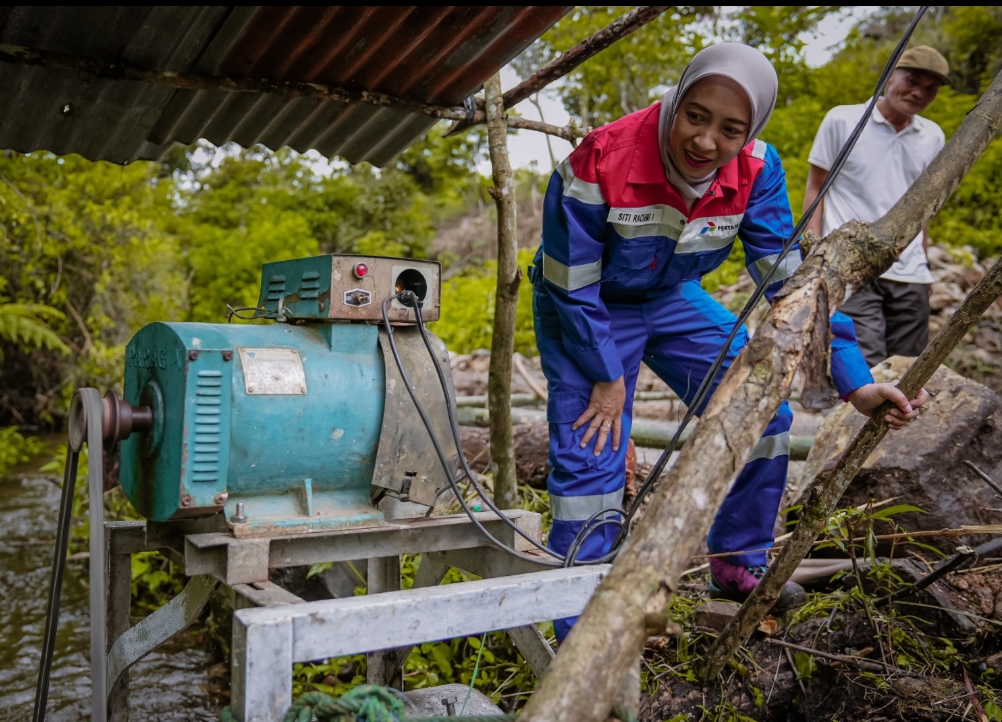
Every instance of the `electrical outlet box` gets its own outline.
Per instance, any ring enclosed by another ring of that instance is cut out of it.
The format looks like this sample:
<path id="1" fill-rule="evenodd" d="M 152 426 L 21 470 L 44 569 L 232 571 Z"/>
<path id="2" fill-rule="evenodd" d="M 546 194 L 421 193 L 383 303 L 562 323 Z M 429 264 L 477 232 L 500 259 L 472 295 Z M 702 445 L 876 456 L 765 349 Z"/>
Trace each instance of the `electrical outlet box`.
<path id="1" fill-rule="evenodd" d="M 373 256 L 330 255 L 268 263 L 263 266 L 258 316 L 277 319 L 280 315 L 287 320 L 309 320 L 381 322 L 383 301 L 403 290 L 412 290 L 420 299 L 422 316 L 425 321 L 435 321 L 440 317 L 441 269 L 437 262 Z M 391 322 L 413 324 L 416 320 L 414 309 L 394 300 L 389 304 L 388 315 Z"/>

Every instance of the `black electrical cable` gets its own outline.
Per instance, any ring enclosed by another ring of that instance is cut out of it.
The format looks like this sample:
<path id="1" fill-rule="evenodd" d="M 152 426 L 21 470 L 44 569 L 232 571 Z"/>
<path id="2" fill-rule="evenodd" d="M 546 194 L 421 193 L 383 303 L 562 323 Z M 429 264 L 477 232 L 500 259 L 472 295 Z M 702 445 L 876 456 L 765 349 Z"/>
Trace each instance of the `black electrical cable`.
<path id="1" fill-rule="evenodd" d="M 517 533 L 538 549 L 561 562 L 565 568 L 577 564 L 599 564 L 608 560 L 609 554 L 590 560 L 577 561 L 576 557 L 585 540 L 595 529 L 608 523 L 622 524 L 614 520 L 606 520 L 607 515 L 612 514 L 623 516 L 623 509 L 616 507 L 608 507 L 600 510 L 586 520 L 573 539 L 567 555 L 563 555 L 542 545 L 511 521 L 495 504 L 490 496 L 486 494 L 478 482 L 475 474 L 470 468 L 463 452 L 458 422 L 449 399 L 449 391 L 444 372 L 432 346 L 419 304 L 414 303 L 416 324 L 437 374 L 444 397 L 447 401 L 447 412 L 454 441 L 463 470 L 477 493 L 489 508 Z M 430 435 L 434 436 L 434 430 L 427 428 Z M 400 360 L 395 357 L 399 366 Z"/>
<path id="2" fill-rule="evenodd" d="M 405 386 L 420 417 L 429 434 L 433 446 L 442 466 L 447 479 L 461 506 L 480 533 L 501 550 L 520 559 L 539 565 L 558 567 L 562 566 L 562 562 L 530 557 L 521 553 L 501 542 L 486 529 L 467 504 L 455 478 L 449 468 L 449 464 L 426 413 L 416 394 L 398 351 L 388 315 L 388 305 L 395 299 L 413 299 L 414 308 L 418 307 L 417 296 L 410 291 L 404 291 L 384 299 L 382 306 L 382 314 L 391 351 Z M 509 519 L 499 510 L 495 512 L 500 518 L 510 523 Z M 446 394 L 446 406 L 452 406 Z M 465 457 L 460 449 L 460 456 L 465 464 Z M 484 501 L 488 501 L 486 495 L 481 494 Z M 437 357 L 434 356 L 437 368 Z M 471 482 L 476 478 L 472 475 Z"/>
<path id="3" fill-rule="evenodd" d="M 653 488 L 675 450 L 683 432 L 710 395 L 709 391 L 729 354 L 731 346 L 738 332 L 763 296 L 773 276 L 802 234 L 808 223 L 837 176 L 870 118 L 875 105 L 917 25 L 929 6 L 920 6 L 881 73 L 874 93 L 865 112 L 838 154 L 818 194 L 784 244 L 780 254 L 758 284 L 739 315 L 728 337 L 696 392 L 676 432 L 650 472 L 626 515 L 625 523 L 613 543 L 613 551 L 623 542 L 633 518 L 647 496 Z"/>

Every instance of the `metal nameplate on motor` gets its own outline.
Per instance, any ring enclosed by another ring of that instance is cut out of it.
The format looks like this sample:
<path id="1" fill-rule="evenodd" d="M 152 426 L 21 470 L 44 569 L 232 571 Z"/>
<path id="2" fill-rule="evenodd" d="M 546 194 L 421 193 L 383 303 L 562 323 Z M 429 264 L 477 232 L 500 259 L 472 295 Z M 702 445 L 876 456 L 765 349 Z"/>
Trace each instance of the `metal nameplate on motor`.
<path id="1" fill-rule="evenodd" d="M 304 368 L 298 350 L 291 348 L 240 348 L 239 352 L 243 370 L 246 393 L 250 395 L 303 395 L 307 393 L 307 389 Z"/>

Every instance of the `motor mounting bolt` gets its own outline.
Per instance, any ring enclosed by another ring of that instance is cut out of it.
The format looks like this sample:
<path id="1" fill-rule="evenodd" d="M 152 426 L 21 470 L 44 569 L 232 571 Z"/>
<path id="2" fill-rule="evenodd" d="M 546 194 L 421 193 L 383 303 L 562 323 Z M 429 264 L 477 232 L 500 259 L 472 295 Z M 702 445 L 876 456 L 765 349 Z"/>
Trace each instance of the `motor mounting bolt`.
<path id="1" fill-rule="evenodd" d="M 454 695 L 449 696 L 441 699 L 441 703 L 445 706 L 447 716 L 456 716 L 456 710 L 455 708 L 458 701 L 458 697 Z"/>
<path id="2" fill-rule="evenodd" d="M 244 502 L 237 502 L 235 512 L 230 518 L 230 521 L 235 524 L 247 523 L 247 518 L 245 512 L 245 506 Z"/>
<path id="3" fill-rule="evenodd" d="M 214 504 L 221 506 L 225 504 L 228 498 L 228 492 L 221 492 L 214 497 Z"/>
<path id="4" fill-rule="evenodd" d="M 194 500 L 192 496 L 186 494 L 181 496 L 180 502 L 181 506 L 186 508 L 194 506 Z"/>
<path id="5" fill-rule="evenodd" d="M 189 361 L 194 361 L 198 359 L 199 353 L 197 350 L 189 350 L 187 356 Z"/>

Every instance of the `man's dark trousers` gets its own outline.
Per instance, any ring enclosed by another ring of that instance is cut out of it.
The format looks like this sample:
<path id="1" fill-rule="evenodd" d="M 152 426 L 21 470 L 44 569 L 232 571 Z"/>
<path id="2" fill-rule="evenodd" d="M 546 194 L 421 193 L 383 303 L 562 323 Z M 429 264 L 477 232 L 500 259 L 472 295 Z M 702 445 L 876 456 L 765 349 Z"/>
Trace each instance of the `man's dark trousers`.
<path id="1" fill-rule="evenodd" d="M 853 320 L 860 348 L 868 364 L 872 366 L 893 355 L 918 356 L 928 343 L 929 331 L 929 284 L 906 283 L 883 279 L 878 279 L 853 295 L 840 309 Z"/>

